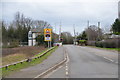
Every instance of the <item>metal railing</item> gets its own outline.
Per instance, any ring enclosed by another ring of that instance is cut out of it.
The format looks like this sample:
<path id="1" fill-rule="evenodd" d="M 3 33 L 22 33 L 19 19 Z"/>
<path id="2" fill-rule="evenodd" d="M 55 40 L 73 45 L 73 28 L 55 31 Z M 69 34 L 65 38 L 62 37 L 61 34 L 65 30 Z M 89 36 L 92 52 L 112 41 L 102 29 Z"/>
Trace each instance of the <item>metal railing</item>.
<path id="1" fill-rule="evenodd" d="M 21 61 L 20 61 L 10 64 L 3 66 L 0 66 L 0 68 L 4 68 L 4 66 L 6 70 L 8 70 L 9 66 L 14 65 L 15 66 L 19 63 L 23 64 L 21 63 L 26 62 L 30 62 L 34 59 L 35 59 L 39 58 L 43 56 L 47 53 L 55 48 L 56 47 L 53 47 L 49 49 L 40 55 L 40 56 L 28 58 L 29 59 L 25 59 Z"/>

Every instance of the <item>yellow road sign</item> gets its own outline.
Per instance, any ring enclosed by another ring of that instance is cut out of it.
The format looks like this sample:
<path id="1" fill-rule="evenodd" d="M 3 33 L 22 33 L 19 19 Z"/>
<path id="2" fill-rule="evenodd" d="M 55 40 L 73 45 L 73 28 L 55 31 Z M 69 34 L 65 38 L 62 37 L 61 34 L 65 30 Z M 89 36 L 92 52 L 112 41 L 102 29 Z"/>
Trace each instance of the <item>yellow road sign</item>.
<path id="1" fill-rule="evenodd" d="M 44 41 L 51 41 L 51 39 L 52 29 L 47 28 L 45 29 L 44 30 Z"/>

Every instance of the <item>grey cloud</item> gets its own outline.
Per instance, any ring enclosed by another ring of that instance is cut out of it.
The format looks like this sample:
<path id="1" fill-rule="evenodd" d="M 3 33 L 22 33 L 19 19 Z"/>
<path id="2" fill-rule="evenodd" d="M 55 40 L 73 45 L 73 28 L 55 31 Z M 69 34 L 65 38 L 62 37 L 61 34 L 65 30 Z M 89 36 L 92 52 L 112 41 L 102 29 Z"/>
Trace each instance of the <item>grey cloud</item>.
<path id="1" fill-rule="evenodd" d="M 106 2 L 82 2 L 82 0 L 69 1 L 67 0 L 68 1 L 56 2 L 33 2 L 3 2 L 3 7 L 2 5 L 3 11 L 3 18 L 5 21 L 9 21 L 13 20 L 14 16 L 14 14 L 18 11 L 19 11 L 25 15 L 25 16 L 30 17 L 34 19 L 45 20 L 47 21 L 54 26 L 55 23 L 57 23 L 57 32 L 59 28 L 58 26 L 59 26 L 60 19 L 62 22 L 62 26 L 65 27 L 61 30 L 65 31 L 69 31 L 72 32 L 73 27 L 73 24 L 76 24 L 77 30 L 75 31 L 80 32 L 85 28 L 87 24 L 87 20 L 90 20 L 91 24 L 96 24 L 96 26 L 98 21 L 102 22 L 101 23 L 102 28 L 103 27 L 107 25 L 111 25 L 113 22 L 115 18 L 117 18 L 118 14 L 117 16 L 117 0 L 110 0 Z M 84 0 L 86 1 L 88 0 Z"/>

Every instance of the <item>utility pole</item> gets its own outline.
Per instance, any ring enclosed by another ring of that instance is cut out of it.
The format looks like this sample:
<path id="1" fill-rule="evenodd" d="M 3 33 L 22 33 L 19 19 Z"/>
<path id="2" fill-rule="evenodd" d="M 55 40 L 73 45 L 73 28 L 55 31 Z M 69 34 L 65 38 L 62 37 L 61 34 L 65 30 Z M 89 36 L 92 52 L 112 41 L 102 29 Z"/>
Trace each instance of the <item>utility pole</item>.
<path id="1" fill-rule="evenodd" d="M 75 28 L 75 24 L 73 24 L 74 34 L 74 43 L 76 46 L 76 35 Z"/>
<path id="2" fill-rule="evenodd" d="M 61 34 L 61 22 L 60 20 L 60 24 L 59 35 L 59 40 L 60 42 Z"/>
<path id="3" fill-rule="evenodd" d="M 87 22 L 87 27 L 89 27 L 89 19 Z"/>
<path id="4" fill-rule="evenodd" d="M 98 22 L 98 40 L 100 40 L 100 22 Z"/>
<path id="5" fill-rule="evenodd" d="M 74 34 L 74 38 L 76 36 L 75 31 L 75 24 L 73 24 Z"/>
<path id="6" fill-rule="evenodd" d="M 87 22 L 87 27 L 89 27 L 89 19 Z M 88 42 L 89 40 L 89 34 L 88 36 Z"/>

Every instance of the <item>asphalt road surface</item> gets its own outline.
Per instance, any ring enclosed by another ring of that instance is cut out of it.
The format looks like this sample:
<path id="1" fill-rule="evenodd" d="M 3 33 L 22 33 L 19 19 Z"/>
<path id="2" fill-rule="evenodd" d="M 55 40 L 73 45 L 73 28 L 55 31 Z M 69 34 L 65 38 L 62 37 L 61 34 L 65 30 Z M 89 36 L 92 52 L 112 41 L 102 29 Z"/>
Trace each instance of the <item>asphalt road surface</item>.
<path id="1" fill-rule="evenodd" d="M 63 65 L 61 66 L 57 69 L 53 71 L 44 77 L 45 78 L 118 78 L 118 53 L 114 51 L 111 51 L 99 49 L 95 48 L 79 46 L 71 45 L 65 45 L 64 48 L 66 48 L 66 51 L 69 57 L 68 61 Z"/>
<path id="2" fill-rule="evenodd" d="M 83 46 L 69 45 L 65 45 L 60 47 L 45 60 L 42 63 L 35 66 L 29 67 L 21 70 L 15 73 L 8 76 L 6 77 L 9 78 L 34 78 L 43 72 L 48 69 L 52 66 L 58 63 L 63 60 L 64 60 L 64 54 L 66 53 L 68 54 L 68 58 L 66 62 L 67 63 L 65 63 L 57 68 L 46 75 L 45 74 L 44 78 L 118 78 L 118 53 L 113 51 L 111 51 L 100 49 L 88 47 Z"/>

